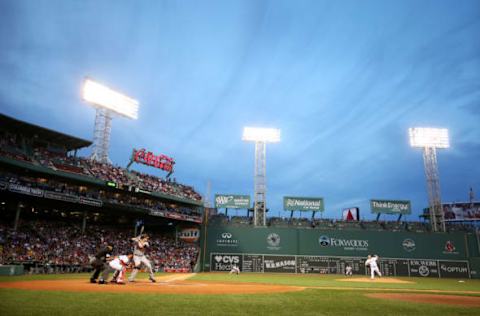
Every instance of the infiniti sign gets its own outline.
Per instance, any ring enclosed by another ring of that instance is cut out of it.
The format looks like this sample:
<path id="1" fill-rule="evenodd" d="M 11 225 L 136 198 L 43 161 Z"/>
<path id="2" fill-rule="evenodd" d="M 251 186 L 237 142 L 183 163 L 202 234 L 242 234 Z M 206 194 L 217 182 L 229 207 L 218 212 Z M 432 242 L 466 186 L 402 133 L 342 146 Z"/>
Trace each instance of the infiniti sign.
<path id="1" fill-rule="evenodd" d="M 216 242 L 217 246 L 222 247 L 237 247 L 239 243 L 239 241 L 238 240 L 234 238 L 233 234 L 229 232 L 224 232 L 219 234 L 217 240 L 216 238 Z"/>
<path id="2" fill-rule="evenodd" d="M 230 233 L 222 233 L 221 235 L 223 239 L 230 239 L 232 238 L 232 234 Z"/>

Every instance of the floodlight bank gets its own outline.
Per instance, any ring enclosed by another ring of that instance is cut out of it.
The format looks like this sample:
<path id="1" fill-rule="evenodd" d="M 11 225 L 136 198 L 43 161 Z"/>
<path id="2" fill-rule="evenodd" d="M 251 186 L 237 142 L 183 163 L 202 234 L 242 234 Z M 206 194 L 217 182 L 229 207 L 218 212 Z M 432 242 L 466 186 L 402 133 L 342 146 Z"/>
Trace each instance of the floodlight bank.
<path id="1" fill-rule="evenodd" d="M 138 119 L 138 112 L 139 102 L 129 97 L 111 89 L 101 84 L 90 79 L 85 79 L 83 87 L 82 96 L 84 100 L 97 106 L 102 107 L 124 116 L 131 119 Z"/>
<path id="2" fill-rule="evenodd" d="M 413 147 L 418 147 L 423 148 L 427 147 L 444 148 L 449 148 L 449 142 L 448 129 L 440 128 L 409 128 L 410 145 Z"/>
<path id="3" fill-rule="evenodd" d="M 264 142 L 280 142 L 280 131 L 279 129 L 269 128 L 261 128 L 249 127 L 245 127 L 243 133 L 243 138 L 241 138 L 245 141 Z"/>

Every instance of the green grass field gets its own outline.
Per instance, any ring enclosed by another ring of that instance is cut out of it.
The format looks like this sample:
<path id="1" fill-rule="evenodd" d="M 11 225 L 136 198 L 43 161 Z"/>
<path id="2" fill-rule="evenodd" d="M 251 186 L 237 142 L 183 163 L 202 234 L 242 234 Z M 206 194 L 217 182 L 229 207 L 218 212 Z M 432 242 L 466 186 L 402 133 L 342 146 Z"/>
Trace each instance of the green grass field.
<path id="1" fill-rule="evenodd" d="M 391 292 L 392 287 L 396 292 L 433 290 L 446 291 L 459 295 L 480 296 L 480 280 L 465 280 L 461 284 L 458 279 L 398 278 L 403 280 L 416 282 L 412 284 L 399 284 L 340 282 L 342 276 L 334 275 L 294 275 L 272 274 L 242 274 L 238 276 L 225 274 L 202 273 L 193 276 L 192 280 L 204 281 L 231 282 L 233 287 L 238 282 L 303 286 L 308 287 L 304 290 L 296 292 L 248 295 L 244 294 L 198 295 L 143 293 L 94 293 L 0 289 L 0 315 L 165 315 L 420 315 L 424 316 L 431 315 L 439 316 L 450 315 L 480 315 L 480 308 L 407 302 L 368 298 L 363 294 L 378 292 Z M 77 275 L 60 275 L 5 277 L 0 277 L 0 282 L 42 279 L 88 279 L 88 275 L 75 274 Z M 462 293 L 463 291 L 478 293 Z"/>

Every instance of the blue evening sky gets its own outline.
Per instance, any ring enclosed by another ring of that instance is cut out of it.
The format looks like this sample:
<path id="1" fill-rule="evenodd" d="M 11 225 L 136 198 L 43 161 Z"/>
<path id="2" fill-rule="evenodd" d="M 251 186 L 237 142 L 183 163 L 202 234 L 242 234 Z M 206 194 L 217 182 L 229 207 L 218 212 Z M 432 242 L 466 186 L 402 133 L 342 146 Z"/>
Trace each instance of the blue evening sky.
<path id="1" fill-rule="evenodd" d="M 241 141 L 242 127 L 247 126 L 278 127 L 282 132 L 282 142 L 267 146 L 267 202 L 274 215 L 282 214 L 282 196 L 324 196 L 326 207 L 325 217 L 340 218 L 342 208 L 357 206 L 361 207 L 361 217 L 370 218 L 369 198 L 412 200 L 413 213 L 408 219 L 413 220 L 428 203 L 421 150 L 409 148 L 407 130 L 411 126 L 444 127 L 450 130 L 451 148 L 439 151 L 438 157 L 443 201 L 467 201 L 470 186 L 480 194 L 480 1 L 457 1 L 302 1 L 245 1 L 148 1 L 0 0 L 0 113 L 89 140 L 93 138 L 94 110 L 80 99 L 80 87 L 84 76 L 90 76 L 140 100 L 139 120 L 135 121 L 119 118 L 113 122 L 110 156 L 115 164 L 126 166 L 133 148 L 144 148 L 176 158 L 176 179 L 205 193 L 209 179 L 213 193 L 253 194 L 254 144 Z M 161 172 L 151 168 L 135 166 L 139 170 L 165 176 Z"/>

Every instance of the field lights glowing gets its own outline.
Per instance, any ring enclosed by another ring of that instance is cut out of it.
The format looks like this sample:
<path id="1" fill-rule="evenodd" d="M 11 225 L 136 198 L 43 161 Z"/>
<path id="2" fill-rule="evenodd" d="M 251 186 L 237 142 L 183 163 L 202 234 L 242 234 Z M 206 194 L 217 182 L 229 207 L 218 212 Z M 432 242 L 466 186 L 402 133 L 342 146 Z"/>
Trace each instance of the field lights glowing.
<path id="1" fill-rule="evenodd" d="M 447 129 L 433 128 L 409 128 L 410 145 L 413 147 L 418 147 L 423 148 L 427 147 L 442 148 L 449 148 L 449 138 Z"/>
<path id="2" fill-rule="evenodd" d="M 82 90 L 82 96 L 84 100 L 93 104 L 107 109 L 131 119 L 138 119 L 138 112 L 139 102 L 127 96 L 113 90 L 99 83 L 87 78 L 84 82 Z"/>
<path id="3" fill-rule="evenodd" d="M 246 141 L 265 142 L 280 142 L 280 131 L 279 129 L 269 128 L 263 128 L 245 127 L 243 133 L 243 135 L 242 140 Z"/>

